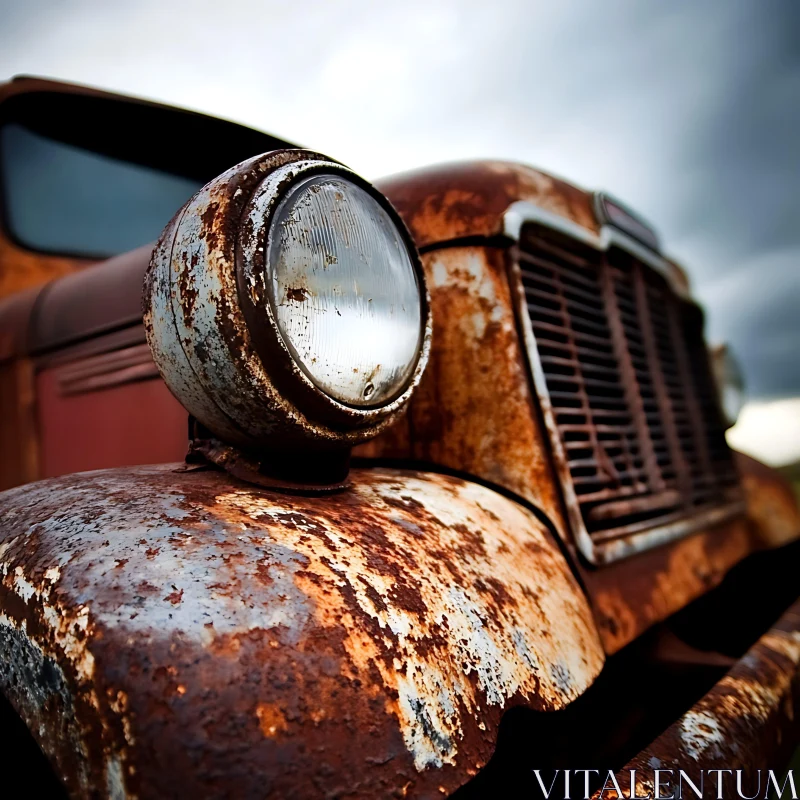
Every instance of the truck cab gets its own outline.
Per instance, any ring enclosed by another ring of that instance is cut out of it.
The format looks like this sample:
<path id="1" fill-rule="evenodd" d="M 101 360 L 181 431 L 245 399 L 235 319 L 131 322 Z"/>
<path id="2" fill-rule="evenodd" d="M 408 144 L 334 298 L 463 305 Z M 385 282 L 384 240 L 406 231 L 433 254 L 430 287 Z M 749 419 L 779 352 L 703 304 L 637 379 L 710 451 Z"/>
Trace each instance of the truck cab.
<path id="1" fill-rule="evenodd" d="M 651 225 L 607 192 L 585 190 L 524 164 L 489 161 L 439 165 L 369 183 L 333 158 L 223 120 L 78 86 L 21 77 L 0 86 L 0 441 L 0 689 L 6 700 L 1 723 L 18 732 L 19 763 L 34 763 L 49 792 L 78 797 L 530 797 L 538 788 L 533 771 L 597 768 L 586 796 L 647 795 L 653 765 L 697 776 L 714 768 L 781 771 L 795 747 L 800 624 L 796 585 L 800 515 L 790 489 L 771 469 L 727 447 L 732 387 L 715 377 L 700 306 Z M 611 774 L 622 791 L 602 793 Z"/>

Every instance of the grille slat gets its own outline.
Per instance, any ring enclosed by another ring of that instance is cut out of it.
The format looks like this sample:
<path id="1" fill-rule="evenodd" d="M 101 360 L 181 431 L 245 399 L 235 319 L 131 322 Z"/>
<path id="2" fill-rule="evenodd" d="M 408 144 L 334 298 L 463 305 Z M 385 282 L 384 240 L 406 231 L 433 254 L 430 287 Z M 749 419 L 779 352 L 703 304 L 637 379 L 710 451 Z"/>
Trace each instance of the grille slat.
<path id="1" fill-rule="evenodd" d="M 726 504 L 737 491 L 738 478 L 725 433 L 703 337 L 702 311 L 677 296 L 662 276 L 623 250 L 597 251 L 531 224 L 523 227 L 519 255 L 520 276 L 555 425 L 565 455 L 567 476 L 586 530 L 596 543 L 671 523 L 700 509 Z"/>

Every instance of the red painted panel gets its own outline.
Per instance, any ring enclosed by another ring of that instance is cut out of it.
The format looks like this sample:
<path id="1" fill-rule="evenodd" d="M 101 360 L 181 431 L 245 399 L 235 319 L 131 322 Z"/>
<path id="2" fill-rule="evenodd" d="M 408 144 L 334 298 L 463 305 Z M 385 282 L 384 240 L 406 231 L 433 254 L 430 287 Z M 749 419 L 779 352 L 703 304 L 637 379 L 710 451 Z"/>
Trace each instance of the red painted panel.
<path id="1" fill-rule="evenodd" d="M 124 383 L 106 388 L 75 394 L 65 394 L 60 374 L 66 367 L 60 366 L 46 369 L 37 376 L 37 389 L 41 476 L 50 477 L 74 472 L 121 466 L 158 463 L 183 460 L 187 447 L 187 413 L 159 378 Z"/>

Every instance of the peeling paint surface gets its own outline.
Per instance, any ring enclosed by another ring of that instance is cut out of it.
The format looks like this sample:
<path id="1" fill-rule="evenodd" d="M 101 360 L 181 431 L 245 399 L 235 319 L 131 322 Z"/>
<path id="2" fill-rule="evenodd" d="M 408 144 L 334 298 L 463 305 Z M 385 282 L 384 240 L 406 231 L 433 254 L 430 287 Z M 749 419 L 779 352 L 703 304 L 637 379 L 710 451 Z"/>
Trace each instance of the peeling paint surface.
<path id="1" fill-rule="evenodd" d="M 707 752 L 718 757 L 720 753 L 720 747 L 725 744 L 722 730 L 716 717 L 708 712 L 691 710 L 681 719 L 681 737 L 684 750 L 689 757 L 696 761 Z"/>
<path id="2" fill-rule="evenodd" d="M 215 471 L 176 472 L 177 465 L 72 475 L 4 493 L 0 515 L 1 625 L 60 670 L 60 702 L 46 703 L 3 685 L 71 790 L 80 797 L 98 791 L 116 797 L 198 793 L 204 796 L 381 797 L 406 789 L 405 797 L 438 797 L 462 784 L 491 757 L 502 711 L 516 703 L 543 710 L 559 709 L 586 689 L 602 667 L 603 655 L 588 606 L 552 539 L 528 511 L 485 488 L 450 477 L 388 470 L 354 470 L 352 488 L 326 497 L 293 497 L 250 487 Z M 71 741 L 60 736 L 68 707 L 74 708 Z"/>

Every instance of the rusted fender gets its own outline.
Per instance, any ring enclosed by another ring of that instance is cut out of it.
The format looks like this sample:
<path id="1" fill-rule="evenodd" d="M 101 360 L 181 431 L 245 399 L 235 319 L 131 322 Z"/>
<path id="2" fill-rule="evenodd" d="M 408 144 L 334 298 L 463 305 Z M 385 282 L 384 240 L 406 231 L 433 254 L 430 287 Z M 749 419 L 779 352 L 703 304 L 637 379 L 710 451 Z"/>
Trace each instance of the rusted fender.
<path id="1" fill-rule="evenodd" d="M 29 485 L 0 495 L 0 647 L 2 687 L 75 796 L 152 797 L 440 797 L 468 780 L 491 756 L 502 711 L 517 703 L 543 710 L 560 709 L 589 686 L 602 667 L 603 655 L 589 607 L 554 541 L 531 512 L 486 488 L 447 476 L 391 470 L 353 470 L 351 489 L 314 498 L 283 495 L 237 482 L 221 473 L 168 465 L 80 474 Z"/>
<path id="2" fill-rule="evenodd" d="M 660 774 L 662 798 L 674 794 L 682 770 L 705 797 L 766 796 L 767 770 L 773 769 L 782 781 L 781 769 L 796 745 L 800 726 L 800 600 L 798 600 L 709 693 L 616 775 L 622 798 L 631 797 L 631 775 L 635 775 L 636 795 L 643 796 L 654 793 L 654 770 L 673 770 L 673 774 Z M 729 790 L 717 793 L 717 776 L 707 772 L 720 769 L 728 773 L 721 778 Z M 621 796 L 609 784 L 601 796 L 607 800 Z M 735 770 L 743 770 L 741 779 L 744 794 L 735 789 Z M 684 782 L 686 796 L 695 797 L 696 793 Z"/>

